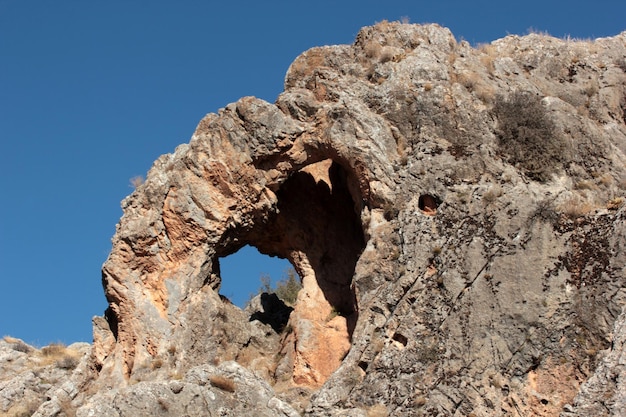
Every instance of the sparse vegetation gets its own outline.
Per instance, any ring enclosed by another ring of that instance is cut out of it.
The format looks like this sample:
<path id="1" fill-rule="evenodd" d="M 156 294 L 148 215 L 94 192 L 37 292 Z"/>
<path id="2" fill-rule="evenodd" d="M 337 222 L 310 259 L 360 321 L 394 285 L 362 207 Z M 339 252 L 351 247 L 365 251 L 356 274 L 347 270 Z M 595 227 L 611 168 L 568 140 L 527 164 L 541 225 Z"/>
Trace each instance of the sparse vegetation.
<path id="1" fill-rule="evenodd" d="M 616 210 L 620 208 L 623 204 L 625 200 L 621 197 L 617 197 L 612 199 L 607 202 L 607 209 L 612 210 Z"/>
<path id="2" fill-rule="evenodd" d="M 151 366 L 152 369 L 160 369 L 163 365 L 164 364 L 162 359 L 161 358 L 157 358 L 152 361 Z"/>
<path id="3" fill-rule="evenodd" d="M 130 182 L 131 187 L 136 189 L 144 183 L 144 179 L 143 176 L 136 176 L 134 177 L 133 177 L 129 180 Z"/>
<path id="4" fill-rule="evenodd" d="M 71 370 L 77 367 L 79 360 L 78 352 L 70 349 L 61 343 L 53 343 L 42 348 L 39 352 L 43 360 L 41 365 L 45 366 L 53 364 L 60 369 Z"/>
<path id="5" fill-rule="evenodd" d="M 163 411 L 168 411 L 170 407 L 169 403 L 163 398 L 158 398 L 157 401 L 159 405 Z"/>
<path id="6" fill-rule="evenodd" d="M 497 132 L 499 149 L 510 163 L 516 166 L 532 179 L 544 182 L 548 180 L 552 174 L 561 168 L 566 159 L 567 149 L 564 141 L 559 135 L 554 124 L 548 115 L 546 110 L 541 102 L 541 98 L 533 94 L 524 92 L 516 92 L 507 97 L 497 96 L 493 110 L 498 122 Z"/>
<path id="7" fill-rule="evenodd" d="M 66 354 L 60 359 L 56 361 L 56 366 L 61 369 L 70 370 L 75 369 L 79 362 L 78 358 L 75 357 L 71 355 Z"/>
<path id="8" fill-rule="evenodd" d="M 275 291 L 276 295 L 287 304 L 294 305 L 297 299 L 297 295 L 302 287 L 302 285 L 294 269 L 289 267 L 285 272 L 282 279 L 278 282 Z"/>
<path id="9" fill-rule="evenodd" d="M 388 409 L 382 404 L 377 404 L 368 408 L 367 413 L 367 417 L 386 417 L 390 414 L 389 413 Z"/>
<path id="10" fill-rule="evenodd" d="M 501 196 L 502 196 L 503 192 L 502 188 L 497 185 L 495 185 L 491 187 L 483 194 L 482 198 L 483 200 L 486 204 L 490 204 L 494 202 Z"/>
<path id="11" fill-rule="evenodd" d="M 390 221 L 397 217 L 399 213 L 399 209 L 395 206 L 393 202 L 389 201 L 386 201 L 383 206 L 383 212 L 384 218 L 388 221 Z"/>
<path id="12" fill-rule="evenodd" d="M 67 348 L 64 344 L 60 343 L 53 343 L 47 346 L 46 346 L 41 349 L 41 353 L 45 356 L 52 357 L 65 355 Z"/>
<path id="13" fill-rule="evenodd" d="M 66 417 L 75 417 L 76 415 L 76 408 L 72 403 L 70 399 L 65 399 L 60 401 L 61 415 L 65 416 Z"/>
<path id="14" fill-rule="evenodd" d="M 3 340 L 7 343 L 10 344 L 13 350 L 24 353 L 29 353 L 32 349 L 32 348 L 21 340 L 19 339 L 8 336 L 4 336 Z"/>
<path id="15" fill-rule="evenodd" d="M 571 196 L 571 197 L 562 203 L 559 207 L 559 211 L 564 214 L 571 219 L 575 219 L 585 215 L 591 212 L 595 207 L 589 202 L 579 197 L 575 196 Z"/>
<path id="16" fill-rule="evenodd" d="M 217 375 L 214 375 L 209 378 L 211 385 L 224 391 L 231 392 L 235 392 L 236 388 L 236 384 L 232 379 Z"/>
<path id="17" fill-rule="evenodd" d="M 39 407 L 40 403 L 36 401 L 31 400 L 24 404 L 18 404 L 9 409 L 6 415 L 9 417 L 30 417 L 36 412 Z"/>
<path id="18" fill-rule="evenodd" d="M 327 317 L 326 320 L 326 322 L 330 321 L 339 315 L 340 315 L 340 312 L 334 307 L 332 307 L 331 311 Z"/>
<path id="19" fill-rule="evenodd" d="M 258 293 L 263 293 L 274 294 L 286 304 L 292 306 L 296 303 L 298 294 L 302 287 L 302 285 L 294 268 L 289 268 L 284 271 L 281 280 L 277 282 L 276 286 L 272 288 L 270 275 L 262 275 L 260 279 L 261 281 L 261 286 Z"/>

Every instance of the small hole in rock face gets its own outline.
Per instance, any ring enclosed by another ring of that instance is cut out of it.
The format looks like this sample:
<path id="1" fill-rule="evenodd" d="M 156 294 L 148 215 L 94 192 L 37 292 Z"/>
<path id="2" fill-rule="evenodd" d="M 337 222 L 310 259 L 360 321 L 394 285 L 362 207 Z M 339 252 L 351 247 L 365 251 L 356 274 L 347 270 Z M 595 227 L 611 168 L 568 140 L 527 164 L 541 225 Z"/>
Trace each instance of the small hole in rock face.
<path id="1" fill-rule="evenodd" d="M 440 203 L 439 199 L 433 195 L 427 194 L 421 194 L 418 201 L 418 206 L 421 211 L 425 214 L 432 215 L 436 214 L 437 209 Z"/>
<path id="2" fill-rule="evenodd" d="M 541 399 L 540 402 L 544 405 L 546 405 L 550 402 L 546 399 Z"/>
<path id="3" fill-rule="evenodd" d="M 404 346 L 406 346 L 408 342 L 408 341 L 407 337 L 399 333 L 395 333 L 392 338 L 395 341 L 399 343 Z"/>
<path id="4" fill-rule="evenodd" d="M 358 364 L 359 368 L 360 368 L 364 371 L 366 371 L 368 367 L 368 363 L 363 361 L 360 361 Z"/>

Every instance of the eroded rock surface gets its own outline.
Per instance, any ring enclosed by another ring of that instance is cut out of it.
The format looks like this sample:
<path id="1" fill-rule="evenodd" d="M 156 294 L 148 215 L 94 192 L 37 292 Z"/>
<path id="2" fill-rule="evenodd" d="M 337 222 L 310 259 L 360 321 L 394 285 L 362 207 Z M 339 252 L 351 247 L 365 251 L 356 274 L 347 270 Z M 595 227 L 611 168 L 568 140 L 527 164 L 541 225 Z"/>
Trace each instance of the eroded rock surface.
<path id="1" fill-rule="evenodd" d="M 103 285 L 110 306 L 104 318 L 95 318 L 91 376 L 83 376 L 90 391 L 73 397 L 79 415 L 309 415 L 313 416 L 522 415 L 623 415 L 623 323 L 618 319 L 626 303 L 626 208 L 626 33 L 592 42 L 563 40 L 541 35 L 510 36 L 479 48 L 457 41 L 445 27 L 384 23 L 362 29 L 353 45 L 313 48 L 296 59 L 285 77 L 285 90 L 273 105 L 249 96 L 203 118 L 190 141 L 156 161 L 143 184 L 123 202 L 124 213 L 113 239 L 113 249 L 103 268 Z M 289 259 L 302 279 L 303 287 L 284 327 L 250 317 L 269 317 L 270 311 L 240 310 L 218 295 L 221 280 L 218 260 L 249 243 L 265 254 Z M 205 382 L 226 372 L 236 385 L 226 391 Z"/>

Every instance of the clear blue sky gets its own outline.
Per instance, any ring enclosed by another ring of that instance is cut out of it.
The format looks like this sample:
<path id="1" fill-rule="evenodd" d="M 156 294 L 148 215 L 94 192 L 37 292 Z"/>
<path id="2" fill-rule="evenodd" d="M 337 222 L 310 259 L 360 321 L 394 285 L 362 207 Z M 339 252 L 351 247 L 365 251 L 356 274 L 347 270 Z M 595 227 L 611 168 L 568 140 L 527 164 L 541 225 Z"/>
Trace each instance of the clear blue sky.
<path id="1" fill-rule="evenodd" d="M 91 341 L 91 316 L 102 314 L 107 305 L 101 288 L 100 269 L 111 247 L 110 241 L 121 213 L 120 202 L 130 191 L 129 178 L 145 174 L 157 156 L 173 151 L 178 144 L 188 141 L 200 118 L 243 96 L 252 95 L 273 102 L 282 89 L 284 75 L 292 59 L 314 45 L 352 43 L 360 27 L 385 19 L 396 20 L 406 16 L 413 23 L 435 22 L 451 28 L 456 37 L 480 44 L 510 34 L 525 34 L 531 27 L 557 36 L 590 37 L 614 35 L 626 29 L 626 1 L 525 1 L 521 2 L 449 1 L 266 1 L 56 0 L 0 0 L 0 137 L 1 142 L 0 267 L 0 336 L 11 335 L 41 346 L 53 342 Z M 234 262 L 223 261 L 224 293 L 240 303 L 259 286 L 260 272 L 279 278 L 287 263 L 269 263 L 249 252 Z"/>

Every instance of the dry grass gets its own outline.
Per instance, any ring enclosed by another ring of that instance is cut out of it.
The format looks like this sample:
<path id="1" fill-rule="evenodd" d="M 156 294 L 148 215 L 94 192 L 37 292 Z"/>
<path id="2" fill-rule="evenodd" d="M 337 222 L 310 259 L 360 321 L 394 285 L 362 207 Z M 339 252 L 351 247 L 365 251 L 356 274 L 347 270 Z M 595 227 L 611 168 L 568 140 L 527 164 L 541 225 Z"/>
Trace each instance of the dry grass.
<path id="1" fill-rule="evenodd" d="M 217 375 L 214 375 L 209 378 L 211 385 L 224 391 L 231 392 L 235 392 L 236 388 L 236 384 L 232 379 Z"/>
<path id="2" fill-rule="evenodd" d="M 604 174 L 598 178 L 598 183 L 603 186 L 609 186 L 613 184 L 614 183 L 614 179 L 611 174 L 607 173 Z"/>
<path id="3" fill-rule="evenodd" d="M 164 411 L 168 411 L 170 407 L 170 406 L 168 401 L 162 398 L 160 398 L 156 400 L 162 410 Z"/>
<path id="4" fill-rule="evenodd" d="M 593 190 L 597 188 L 593 182 L 588 180 L 583 180 L 576 182 L 574 185 L 574 189 L 579 190 Z"/>
<path id="5" fill-rule="evenodd" d="M 368 41 L 364 48 L 365 55 L 369 58 L 377 59 L 381 54 L 382 50 L 383 49 L 381 44 L 373 40 L 369 40 L 371 41 Z"/>
<path id="6" fill-rule="evenodd" d="M 181 380 L 184 378 L 184 374 L 180 371 L 176 370 L 177 371 L 171 371 L 169 375 L 170 379 L 175 380 Z"/>
<path id="7" fill-rule="evenodd" d="M 142 185 L 144 183 L 144 179 L 143 176 L 134 176 L 129 180 L 131 187 L 135 188 L 135 189 Z"/>
<path id="8" fill-rule="evenodd" d="M 427 401 L 426 397 L 422 395 L 419 395 L 414 398 L 414 405 L 419 408 L 423 406 L 427 403 Z"/>
<path id="9" fill-rule="evenodd" d="M 494 185 L 491 187 L 483 194 L 482 199 L 486 204 L 490 204 L 496 201 L 503 193 L 503 191 L 501 187 L 497 185 Z"/>
<path id="10" fill-rule="evenodd" d="M 620 208 L 624 203 L 624 199 L 621 197 L 617 197 L 608 201 L 606 206 L 608 210 L 616 210 Z"/>
<path id="11" fill-rule="evenodd" d="M 53 343 L 47 346 L 46 346 L 41 349 L 41 353 L 43 356 L 50 357 L 56 357 L 64 355 L 67 351 L 67 347 L 63 344 L 59 343 Z"/>
<path id="12" fill-rule="evenodd" d="M 596 207 L 588 201 L 581 198 L 577 196 L 572 196 L 559 205 L 558 210 L 560 212 L 572 219 L 575 219 L 584 216 L 588 214 Z"/>
<path id="13" fill-rule="evenodd" d="M 7 335 L 3 337 L 3 339 L 6 343 L 13 344 L 21 341 L 21 340 Z"/>
<path id="14" fill-rule="evenodd" d="M 473 91 L 476 85 L 479 83 L 480 79 L 478 73 L 465 71 L 457 75 L 457 79 L 458 83 L 462 85 L 468 89 L 468 90 Z"/>
<path id="15" fill-rule="evenodd" d="M 41 349 L 38 353 L 39 358 L 41 359 L 40 366 L 46 366 L 54 364 L 59 368 L 69 370 L 73 369 L 79 364 L 79 353 L 71 349 L 68 349 L 64 344 L 58 343 L 53 343 Z"/>
<path id="16" fill-rule="evenodd" d="M 495 58 L 497 58 L 499 54 L 496 47 L 491 44 L 482 44 L 477 47 L 479 52 L 481 52 L 480 60 L 482 64 L 486 67 L 489 73 L 492 74 L 495 69 L 494 66 L 494 62 Z"/>
<path id="17" fill-rule="evenodd" d="M 309 76 L 318 68 L 324 66 L 325 60 L 324 52 L 322 48 L 313 48 L 296 58 L 296 60 L 291 65 L 289 71 L 293 73 L 298 78 Z"/>
<path id="18" fill-rule="evenodd" d="M 479 99 L 483 102 L 487 104 L 492 103 L 495 97 L 495 92 L 493 88 L 489 85 L 482 82 L 479 82 L 474 89 L 474 92 Z"/>
<path id="19" fill-rule="evenodd" d="M 469 72 L 465 71 L 467 72 L 462 72 L 456 76 L 456 82 L 462 85 L 469 91 L 473 92 L 479 99 L 485 103 L 489 103 L 493 101 L 495 94 L 493 87 L 484 82 L 481 77 L 477 73 L 473 72 Z"/>
<path id="20" fill-rule="evenodd" d="M 393 48 L 386 46 L 382 48 L 380 55 L 380 62 L 386 62 L 390 61 L 395 59 L 394 58 L 395 52 Z"/>
<path id="21" fill-rule="evenodd" d="M 367 417 L 387 417 L 389 414 L 389 412 L 385 406 L 381 404 L 377 404 L 372 406 L 367 409 Z"/>
<path id="22" fill-rule="evenodd" d="M 76 409 L 68 398 L 64 400 L 60 401 L 61 415 L 62 415 L 66 417 L 75 417 L 76 415 Z"/>
<path id="23" fill-rule="evenodd" d="M 163 365 L 164 363 L 162 359 L 161 358 L 157 358 L 153 360 L 150 365 L 153 370 L 160 369 Z"/>
<path id="24" fill-rule="evenodd" d="M 32 349 L 32 348 L 21 340 L 10 336 L 4 336 L 3 340 L 8 344 L 10 344 L 13 350 L 18 351 L 24 353 L 29 353 Z"/>
<path id="25" fill-rule="evenodd" d="M 40 403 L 36 401 L 31 400 L 26 402 L 25 404 L 19 404 L 15 405 L 8 410 L 6 414 L 2 414 L 8 417 L 29 417 L 33 415 L 39 407 Z"/>

